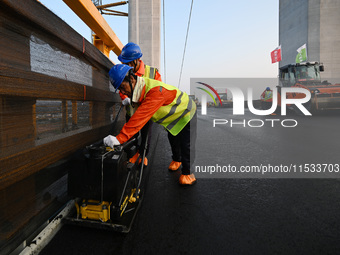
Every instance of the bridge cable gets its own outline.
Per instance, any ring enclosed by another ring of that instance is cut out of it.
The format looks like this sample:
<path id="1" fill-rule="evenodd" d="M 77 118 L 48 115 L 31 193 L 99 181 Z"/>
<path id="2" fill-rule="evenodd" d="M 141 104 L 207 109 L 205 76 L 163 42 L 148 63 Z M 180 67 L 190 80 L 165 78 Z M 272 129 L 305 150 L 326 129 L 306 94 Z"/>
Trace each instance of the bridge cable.
<path id="1" fill-rule="evenodd" d="M 165 41 L 166 41 L 165 36 L 165 0 L 163 0 L 163 39 L 164 55 L 164 83 L 166 83 L 166 56 L 165 52 L 166 54 Z"/>
<path id="2" fill-rule="evenodd" d="M 184 60 L 186 48 L 188 36 L 190 23 L 192 10 L 193 4 L 193 0 L 192 0 L 191 5 L 189 17 L 188 23 L 186 36 L 183 55 L 182 61 L 180 74 L 179 78 L 178 89 L 180 86 L 180 84 L 182 73 Z"/>

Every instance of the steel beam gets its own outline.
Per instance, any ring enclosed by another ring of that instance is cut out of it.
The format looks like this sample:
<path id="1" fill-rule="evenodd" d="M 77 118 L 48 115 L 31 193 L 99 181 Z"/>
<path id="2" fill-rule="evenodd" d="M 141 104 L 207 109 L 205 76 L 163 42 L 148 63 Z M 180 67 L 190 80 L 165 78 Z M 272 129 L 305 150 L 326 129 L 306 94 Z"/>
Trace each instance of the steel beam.
<path id="1" fill-rule="evenodd" d="M 128 1 L 120 1 L 122 2 L 118 2 L 104 5 L 96 6 L 99 10 L 100 9 L 112 7 L 123 5 L 124 5 L 128 3 Z"/>
<path id="2" fill-rule="evenodd" d="M 123 45 L 117 36 L 105 20 L 92 2 L 91 0 L 62 0 L 67 4 L 96 34 L 103 42 L 105 45 L 104 49 L 102 50 L 104 54 L 108 56 L 108 54 L 111 50 L 118 56 L 121 52 Z"/>

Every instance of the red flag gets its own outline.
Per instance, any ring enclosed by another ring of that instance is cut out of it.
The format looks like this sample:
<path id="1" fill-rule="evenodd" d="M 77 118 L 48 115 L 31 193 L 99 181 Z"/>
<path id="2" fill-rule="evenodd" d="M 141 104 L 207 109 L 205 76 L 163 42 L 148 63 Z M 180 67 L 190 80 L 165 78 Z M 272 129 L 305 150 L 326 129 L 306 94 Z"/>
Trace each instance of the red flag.
<path id="1" fill-rule="evenodd" d="M 277 47 L 274 51 L 271 52 L 271 57 L 272 63 L 273 63 L 281 61 L 281 46 Z"/>

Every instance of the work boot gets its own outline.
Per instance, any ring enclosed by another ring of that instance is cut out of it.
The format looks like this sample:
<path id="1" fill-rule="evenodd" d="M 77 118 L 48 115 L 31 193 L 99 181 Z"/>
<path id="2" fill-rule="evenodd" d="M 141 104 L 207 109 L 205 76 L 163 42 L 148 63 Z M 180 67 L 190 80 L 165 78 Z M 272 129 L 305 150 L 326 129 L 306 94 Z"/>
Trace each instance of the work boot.
<path id="1" fill-rule="evenodd" d="M 133 164 L 136 162 L 140 154 L 139 153 L 138 151 L 133 157 L 129 159 L 129 162 Z M 146 156 L 144 159 L 144 165 L 147 166 L 148 164 L 148 160 Z M 139 164 L 141 163 L 142 159 L 141 157 L 139 160 Z"/>
<path id="2" fill-rule="evenodd" d="M 129 162 L 133 164 L 136 162 L 140 154 L 139 153 L 138 151 L 133 157 L 129 159 Z"/>
<path id="3" fill-rule="evenodd" d="M 147 166 L 148 164 L 148 160 L 146 156 L 145 155 L 144 161 L 144 165 Z M 139 163 L 140 164 L 142 160 L 142 158 L 140 158 Z"/>
<path id="4" fill-rule="evenodd" d="M 175 161 L 174 161 L 173 160 L 170 164 L 168 169 L 171 171 L 177 171 L 181 165 L 183 163 Z"/>
<path id="5" fill-rule="evenodd" d="M 194 175 L 195 174 L 185 175 L 182 174 L 179 179 L 179 184 L 185 186 L 190 186 L 195 184 L 196 183 L 196 179 Z"/>

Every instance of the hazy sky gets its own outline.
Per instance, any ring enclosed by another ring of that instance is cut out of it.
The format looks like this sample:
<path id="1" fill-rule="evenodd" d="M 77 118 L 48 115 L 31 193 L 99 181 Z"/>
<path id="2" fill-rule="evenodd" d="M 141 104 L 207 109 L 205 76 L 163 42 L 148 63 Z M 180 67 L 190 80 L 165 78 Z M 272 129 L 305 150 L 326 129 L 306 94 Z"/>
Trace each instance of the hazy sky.
<path id="1" fill-rule="evenodd" d="M 190 87 L 190 78 L 219 78 L 223 77 L 234 78 L 276 78 L 278 71 L 278 63 L 271 64 L 270 52 L 278 46 L 278 0 L 263 0 L 259 1 L 247 0 L 234 1 L 228 0 L 209 1 L 199 0 L 194 0 L 189 33 L 181 81 L 179 88 L 189 93 Z M 164 72 L 163 47 L 163 23 L 161 27 L 162 48 L 161 53 L 162 57 L 160 71 L 167 84 L 178 86 L 188 20 L 190 11 L 191 0 L 165 0 L 166 69 Z M 66 22 L 90 42 L 91 38 L 90 29 L 72 12 L 62 0 L 39 0 L 46 6 Z M 128 41 L 128 18 L 105 15 L 104 17 L 113 30 L 125 45 Z M 114 9 L 127 12 L 128 5 Z M 119 63 L 115 55 L 111 54 L 111 58 L 115 63 Z M 102 0 L 103 4 L 116 2 L 112 0 Z"/>

